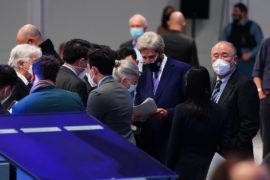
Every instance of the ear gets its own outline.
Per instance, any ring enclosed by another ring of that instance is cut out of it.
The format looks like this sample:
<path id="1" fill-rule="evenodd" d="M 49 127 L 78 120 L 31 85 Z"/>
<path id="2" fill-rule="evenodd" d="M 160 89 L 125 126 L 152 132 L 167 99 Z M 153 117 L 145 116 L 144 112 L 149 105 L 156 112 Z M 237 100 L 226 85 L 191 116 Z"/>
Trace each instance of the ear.
<path id="1" fill-rule="evenodd" d="M 27 41 L 27 44 L 36 45 L 36 44 L 33 38 L 29 38 Z"/>
<path id="2" fill-rule="evenodd" d="M 21 60 L 18 60 L 17 63 L 17 67 L 21 69 L 22 68 L 24 67 L 25 62 Z"/>
<path id="3" fill-rule="evenodd" d="M 237 56 L 238 55 L 234 55 L 233 62 L 236 66 L 238 58 Z"/>

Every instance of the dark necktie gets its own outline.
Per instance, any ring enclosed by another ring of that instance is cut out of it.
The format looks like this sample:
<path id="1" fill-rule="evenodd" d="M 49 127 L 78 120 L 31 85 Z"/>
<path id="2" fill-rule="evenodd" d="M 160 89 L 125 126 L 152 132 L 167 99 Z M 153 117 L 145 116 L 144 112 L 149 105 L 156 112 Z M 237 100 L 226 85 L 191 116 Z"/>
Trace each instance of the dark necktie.
<path id="1" fill-rule="evenodd" d="M 158 87 L 159 81 L 158 76 L 158 72 L 154 72 L 153 75 L 153 90 L 154 96 L 156 92 Z"/>
<path id="2" fill-rule="evenodd" d="M 221 79 L 220 81 L 219 79 L 216 83 L 215 87 L 212 94 L 211 100 L 217 103 L 218 97 L 220 91 L 220 87 L 222 83 Z"/>

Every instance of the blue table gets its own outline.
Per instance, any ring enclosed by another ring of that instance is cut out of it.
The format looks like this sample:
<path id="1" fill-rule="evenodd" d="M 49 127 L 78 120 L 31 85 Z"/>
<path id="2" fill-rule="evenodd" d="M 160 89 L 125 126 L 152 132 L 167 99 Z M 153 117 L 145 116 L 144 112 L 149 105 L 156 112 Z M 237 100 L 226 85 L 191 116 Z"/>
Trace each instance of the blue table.
<path id="1" fill-rule="evenodd" d="M 144 178 L 163 179 L 173 179 L 177 175 L 165 167 L 142 151 L 131 144 L 101 123 L 85 113 L 68 113 L 64 114 L 36 115 L 14 116 L 0 116 L 0 154 L 6 158 L 13 165 L 21 169 L 35 179 L 66 180 L 110 179 Z"/>

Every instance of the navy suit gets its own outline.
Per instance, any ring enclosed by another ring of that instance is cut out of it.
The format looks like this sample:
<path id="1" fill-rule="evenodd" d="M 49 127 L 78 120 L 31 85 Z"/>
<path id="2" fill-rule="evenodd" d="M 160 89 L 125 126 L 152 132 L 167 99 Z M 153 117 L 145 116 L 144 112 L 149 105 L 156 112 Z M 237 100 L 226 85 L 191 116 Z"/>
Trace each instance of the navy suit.
<path id="1" fill-rule="evenodd" d="M 154 99 L 156 103 L 159 108 L 163 108 L 167 110 L 169 115 L 168 119 L 155 119 L 151 118 L 142 124 L 141 129 L 140 139 L 141 143 L 139 146 L 151 155 L 160 161 L 165 163 L 165 160 L 167 145 L 170 132 L 171 123 L 171 119 L 175 106 L 183 101 L 183 78 L 186 72 L 190 66 L 187 64 L 168 57 L 167 61 L 163 70 L 157 90 L 154 96 L 153 89 L 153 73 L 145 65 L 142 75 L 141 74 L 137 88 L 136 99 L 136 104 L 142 103 L 146 98 L 150 97 Z"/>

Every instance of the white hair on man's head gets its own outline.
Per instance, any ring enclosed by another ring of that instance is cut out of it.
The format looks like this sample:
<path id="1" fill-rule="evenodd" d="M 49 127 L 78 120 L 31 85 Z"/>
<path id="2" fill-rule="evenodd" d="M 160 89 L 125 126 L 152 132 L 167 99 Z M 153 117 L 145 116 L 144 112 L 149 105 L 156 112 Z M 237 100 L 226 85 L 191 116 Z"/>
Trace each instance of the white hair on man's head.
<path id="1" fill-rule="evenodd" d="M 138 77 L 140 72 L 139 71 L 138 66 L 133 62 L 129 60 L 125 59 L 123 60 L 116 60 L 116 63 L 114 68 L 113 69 L 113 78 L 117 81 L 124 77 L 130 78 L 134 77 Z"/>
<path id="2" fill-rule="evenodd" d="M 42 53 L 40 48 L 36 46 L 28 44 L 18 44 L 20 45 L 16 45 L 11 51 L 10 56 L 8 63 L 8 65 L 9 65 L 15 69 L 17 69 L 18 62 L 19 60 L 21 61 L 28 62 L 30 60 L 31 56 L 37 56 L 37 58 L 38 58 L 42 56 Z"/>
<path id="3" fill-rule="evenodd" d="M 163 53 L 164 51 L 165 45 L 162 37 L 156 33 L 154 32 L 146 32 L 141 36 L 139 37 L 137 41 L 136 46 L 139 51 L 142 50 L 147 49 L 154 50 L 154 51 Z"/>
<path id="4" fill-rule="evenodd" d="M 134 14 L 129 20 L 129 24 L 131 24 L 132 20 L 136 19 L 140 19 L 144 24 L 145 27 L 149 26 L 148 25 L 146 18 L 142 15 L 140 14 Z"/>
<path id="5" fill-rule="evenodd" d="M 236 53 L 236 49 L 235 46 L 231 43 L 227 41 L 220 41 L 218 42 L 213 46 L 211 50 L 211 55 L 213 53 L 213 49 L 219 45 L 222 45 L 220 44 L 225 45 L 226 45 L 230 47 L 232 51 L 232 54 L 235 55 L 236 55 L 237 51 Z"/>

